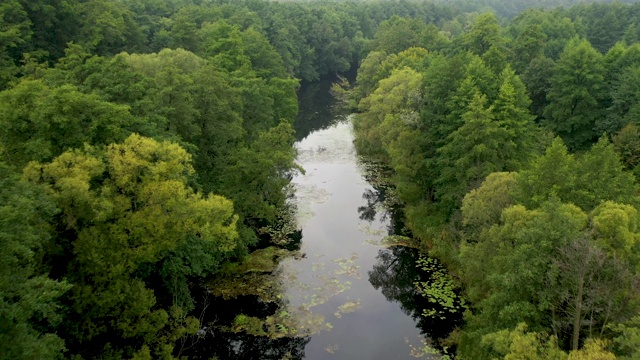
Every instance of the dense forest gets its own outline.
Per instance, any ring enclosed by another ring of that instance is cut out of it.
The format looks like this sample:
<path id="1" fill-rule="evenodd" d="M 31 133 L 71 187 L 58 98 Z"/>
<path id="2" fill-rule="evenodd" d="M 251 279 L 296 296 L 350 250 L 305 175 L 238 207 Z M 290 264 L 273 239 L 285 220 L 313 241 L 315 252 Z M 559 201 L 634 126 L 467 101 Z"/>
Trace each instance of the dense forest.
<path id="1" fill-rule="evenodd" d="M 180 359 L 186 343 L 206 327 L 198 316 L 196 294 L 217 280 L 245 273 L 288 248 L 296 228 L 293 218 L 291 178 L 298 172 L 293 132 L 299 83 L 358 68 L 355 84 L 344 80 L 332 89 L 344 108 L 354 110 L 358 152 L 391 168 L 389 179 L 413 237 L 450 272 L 446 296 L 466 298 L 464 324 L 439 345 L 461 359 L 632 359 L 640 356 L 640 206 L 637 179 L 640 172 L 640 5 L 620 2 L 575 4 L 571 1 L 408 1 L 4 0 L 0 5 L 0 334 L 0 359 Z"/>
<path id="2" fill-rule="evenodd" d="M 333 89 L 345 104 L 359 112 L 355 120 L 359 152 L 379 159 L 394 170 L 390 179 L 405 210 L 409 228 L 431 255 L 441 260 L 460 287 L 459 292 L 470 304 L 465 314 L 465 325 L 447 340 L 456 345 L 459 359 L 548 359 L 552 358 L 587 359 L 632 358 L 640 357 L 638 301 L 640 297 L 638 265 L 640 250 L 638 222 L 638 120 L 637 116 L 639 49 L 635 21 L 637 5 L 612 4 L 581 5 L 547 11 L 530 8 L 506 22 L 492 13 L 474 14 L 464 30 L 454 37 L 411 19 L 393 18 L 381 24 L 371 44 L 371 51 L 360 64 L 356 86 L 346 91 L 346 82 Z M 429 34 L 408 39 L 406 33 Z"/>

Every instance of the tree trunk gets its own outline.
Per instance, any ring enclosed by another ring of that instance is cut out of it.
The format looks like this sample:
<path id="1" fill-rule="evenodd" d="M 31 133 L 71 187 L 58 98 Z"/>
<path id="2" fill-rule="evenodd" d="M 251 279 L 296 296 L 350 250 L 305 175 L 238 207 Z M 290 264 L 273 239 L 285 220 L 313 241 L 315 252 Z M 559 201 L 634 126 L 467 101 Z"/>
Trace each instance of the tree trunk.
<path id="1" fill-rule="evenodd" d="M 582 303 L 584 280 L 584 276 L 581 276 L 579 280 L 578 287 L 578 292 L 576 296 L 575 303 L 575 310 L 573 323 L 572 350 L 578 350 L 579 344 L 579 340 L 581 324 L 582 310 Z"/>

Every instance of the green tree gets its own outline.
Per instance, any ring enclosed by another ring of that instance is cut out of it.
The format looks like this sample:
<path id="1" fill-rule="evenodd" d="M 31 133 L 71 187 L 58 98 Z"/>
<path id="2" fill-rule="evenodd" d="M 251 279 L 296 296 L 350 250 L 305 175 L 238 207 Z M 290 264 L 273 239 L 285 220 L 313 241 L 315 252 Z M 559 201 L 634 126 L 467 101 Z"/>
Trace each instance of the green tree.
<path id="1" fill-rule="evenodd" d="M 504 360 L 541 360 L 546 359 L 563 360 L 567 359 L 567 355 L 558 348 L 556 337 L 545 335 L 547 334 L 527 331 L 527 324 L 521 323 L 516 326 L 514 330 L 505 330 L 485 335 L 482 339 L 483 344 L 490 345 Z"/>
<path id="2" fill-rule="evenodd" d="M 283 78 L 287 76 L 287 72 L 284 66 L 283 60 L 265 36 L 253 27 L 251 27 L 241 33 L 242 40 L 245 54 L 249 57 L 253 68 L 256 72 L 258 76 L 267 78 L 278 77 Z"/>
<path id="3" fill-rule="evenodd" d="M 4 90 L 10 81 L 18 74 L 19 70 L 16 60 L 20 60 L 11 56 L 18 47 L 26 42 L 31 34 L 30 27 L 30 22 L 27 12 L 24 10 L 19 1 L 16 0 L 4 1 L 0 6 L 0 90 Z"/>
<path id="4" fill-rule="evenodd" d="M 635 124 L 640 114 L 640 87 L 637 82 L 640 82 L 640 66 L 635 65 L 630 67 L 622 68 L 617 69 L 616 80 L 613 82 L 611 90 L 611 104 L 607 111 L 607 117 L 598 128 L 598 131 L 614 134 L 621 130 L 626 124 Z"/>
<path id="5" fill-rule="evenodd" d="M 548 104 L 547 95 L 551 86 L 551 79 L 554 73 L 555 62 L 549 58 L 545 57 L 541 57 L 532 60 L 521 75 L 522 80 L 526 86 L 527 92 L 532 101 L 531 107 L 531 111 L 538 119 L 542 119 L 544 117 L 545 109 Z"/>
<path id="6" fill-rule="evenodd" d="M 471 26 L 470 30 L 462 36 L 462 41 L 465 47 L 470 51 L 479 56 L 483 56 L 493 47 L 502 47 L 505 40 L 501 35 L 502 30 L 494 13 L 482 13 L 475 18 L 475 20 Z"/>
<path id="7" fill-rule="evenodd" d="M 438 188 L 437 193 L 442 202 L 450 211 L 458 207 L 464 195 L 473 188 L 477 187 L 486 176 L 493 172 L 505 170 L 508 158 L 511 154 L 502 153 L 503 144 L 508 141 L 508 131 L 492 118 L 492 108 L 486 108 L 486 97 L 477 91 L 472 101 L 463 115 L 463 125 L 447 137 L 445 145 L 438 149 L 440 175 L 437 181 Z"/>
<path id="8" fill-rule="evenodd" d="M 4 164 L 0 163 L 0 243 L 3 250 L 0 256 L 0 315 L 0 357 L 15 359 L 59 359 L 65 349 L 64 342 L 54 331 L 61 319 L 60 297 L 70 288 L 69 284 L 50 279 L 44 271 L 44 265 L 40 260 L 49 243 L 53 228 L 48 223 L 56 211 L 55 207 L 39 188 L 22 181 Z"/>
<path id="9" fill-rule="evenodd" d="M 410 19 L 397 16 L 393 16 L 380 24 L 376 33 L 371 43 L 369 44 L 372 50 L 384 52 L 389 54 L 398 53 L 413 46 L 419 46 L 421 43 L 420 34 L 425 30 L 426 26 L 424 23 L 416 19 Z"/>
<path id="10" fill-rule="evenodd" d="M 499 125 L 508 132 L 508 136 L 505 142 L 502 144 L 504 153 L 508 154 L 507 170 L 519 170 L 523 165 L 527 164 L 530 158 L 535 152 L 540 137 L 533 121 L 535 117 L 529 113 L 529 108 L 531 101 L 527 94 L 524 84 L 511 68 L 507 66 L 500 75 L 502 82 L 497 98 L 493 104 L 493 118 Z"/>
<path id="11" fill-rule="evenodd" d="M 513 58 L 512 63 L 515 69 L 520 73 L 524 71 L 534 59 L 542 57 L 544 53 L 544 46 L 547 36 L 544 32 L 540 24 L 530 24 L 521 31 L 513 42 L 512 46 L 513 52 Z"/>
<path id="12" fill-rule="evenodd" d="M 627 170 L 633 170 L 636 175 L 638 174 L 635 170 L 640 162 L 640 130 L 636 124 L 628 124 L 615 135 L 612 140 L 615 150 L 619 155 L 623 164 Z"/>
<path id="13" fill-rule="evenodd" d="M 124 139 L 128 134 L 127 129 L 132 127 L 135 121 L 127 107 L 102 101 L 99 96 L 82 94 L 70 85 L 53 88 L 44 85 L 42 81 L 25 80 L 12 89 L 0 94 L 0 135 L 2 156 L 7 163 L 21 167 L 32 161 L 47 161 L 69 149 L 82 147 L 84 143 L 97 144 L 106 144 Z"/>
<path id="14" fill-rule="evenodd" d="M 123 3 L 111 1 L 99 0 L 89 0 L 89 1 L 78 4 L 78 11 L 83 20 L 83 25 L 80 30 L 80 36 L 77 41 L 81 44 L 93 50 L 100 55 L 113 55 L 121 50 L 138 51 L 144 47 L 142 34 L 134 19 L 134 15 Z"/>
<path id="15" fill-rule="evenodd" d="M 590 150 L 578 158 L 575 171 L 576 180 L 567 200 L 572 202 L 584 209 L 589 210 L 594 208 L 604 201 L 611 200 L 622 203 L 636 204 L 637 185 L 633 175 L 625 171 L 620 159 L 613 146 L 606 137 L 602 137 Z"/>
<path id="16" fill-rule="evenodd" d="M 551 82 L 551 86 L 547 96 L 549 103 L 545 110 L 545 115 L 549 127 L 564 139 L 569 147 L 576 150 L 583 150 L 596 140 L 599 135 L 594 130 L 603 115 L 602 103 L 606 90 L 604 78 L 603 56 L 591 46 L 587 40 L 581 40 L 576 38 L 569 42 L 556 64 Z"/>
<path id="17" fill-rule="evenodd" d="M 158 306 L 154 291 L 144 282 L 150 280 L 139 271 L 146 265 L 160 261 L 163 255 L 186 244 L 190 238 L 216 245 L 210 250 L 223 256 L 235 248 L 238 236 L 235 227 L 237 218 L 233 213 L 233 204 L 223 197 L 211 194 L 205 195 L 193 191 L 185 184 L 194 173 L 189 154 L 177 145 L 132 135 L 124 143 L 109 145 L 104 151 L 94 148 L 66 152 L 48 164 L 32 163 L 25 169 L 25 177 L 34 183 L 41 184 L 59 209 L 60 232 L 55 240 L 60 249 L 54 270 L 61 273 L 75 286 L 71 289 L 69 312 L 65 324 L 70 350 L 91 357 L 109 353 L 110 342 L 125 344 L 116 348 L 121 356 L 130 356 L 148 346 L 157 357 L 170 355 L 174 339 L 166 333 L 176 332 L 180 325 L 175 323 L 175 310 L 168 311 L 171 304 Z M 159 286 L 172 287 L 171 282 Z"/>

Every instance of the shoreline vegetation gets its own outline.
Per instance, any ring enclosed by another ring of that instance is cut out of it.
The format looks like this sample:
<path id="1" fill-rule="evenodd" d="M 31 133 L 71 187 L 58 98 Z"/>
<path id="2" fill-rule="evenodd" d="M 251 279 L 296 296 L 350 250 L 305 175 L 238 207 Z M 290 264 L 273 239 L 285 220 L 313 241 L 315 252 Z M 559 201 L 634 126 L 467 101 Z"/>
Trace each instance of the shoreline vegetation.
<path id="1" fill-rule="evenodd" d="M 464 322 L 437 346 L 456 359 L 633 359 L 640 356 L 640 204 L 637 178 L 640 172 L 640 5 L 634 1 L 613 2 L 470 0 L 445 1 L 79 0 L 4 0 L 0 6 L 0 246 L 0 357 L 14 359 L 178 359 L 184 356 L 208 328 L 204 314 L 211 302 L 201 299 L 202 292 L 227 297 L 262 296 L 266 320 L 248 312 L 231 319 L 228 330 L 273 341 L 288 340 L 293 330 L 306 334 L 329 325 L 309 319 L 307 329 L 276 305 L 280 299 L 274 270 L 281 258 L 300 255 L 291 178 L 303 170 L 296 162 L 294 129 L 300 84 L 358 68 L 354 84 L 341 77 L 331 89 L 343 108 L 357 113 L 353 119 L 358 153 L 382 165 L 391 207 L 402 209 L 411 239 L 425 253 L 414 264 L 432 278 L 415 284 L 423 295 L 447 311 L 464 312 Z M 386 238 L 389 245 L 405 244 L 409 237 Z M 355 311 L 357 302 L 346 304 L 339 314 Z M 412 351 L 421 356 L 431 353 L 427 346 Z M 302 336 L 291 341 L 302 347 L 307 339 Z M 225 291 L 224 282 L 237 293 Z"/>

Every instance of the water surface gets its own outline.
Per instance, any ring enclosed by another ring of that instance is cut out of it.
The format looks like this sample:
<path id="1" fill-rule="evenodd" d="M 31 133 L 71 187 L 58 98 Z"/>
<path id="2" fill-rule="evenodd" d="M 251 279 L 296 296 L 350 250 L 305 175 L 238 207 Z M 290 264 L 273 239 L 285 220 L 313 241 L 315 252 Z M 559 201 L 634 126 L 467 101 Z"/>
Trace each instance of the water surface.
<path id="1" fill-rule="evenodd" d="M 378 245 L 384 236 L 394 231 L 389 216 L 375 216 L 384 212 L 379 203 L 370 199 L 378 192 L 366 181 L 363 164 L 358 158 L 353 145 L 353 129 L 349 118 L 337 120 L 332 116 L 323 123 L 314 116 L 307 118 L 301 117 L 298 121 L 313 121 L 318 130 L 312 130 L 295 145 L 299 151 L 298 162 L 307 172 L 294 178 L 299 223 L 302 229 L 302 258 L 287 259 L 282 264 L 286 271 L 295 273 L 296 279 L 286 285 L 292 306 L 309 305 L 318 289 L 329 289 L 324 294 L 320 291 L 320 304 L 309 308 L 313 313 L 322 315 L 332 328 L 312 335 L 305 348 L 305 359 L 412 359 L 411 349 L 421 347 L 424 336 L 416 321 L 419 317 L 412 303 L 415 299 L 413 284 L 418 275 L 414 268 L 415 250 L 399 248 L 386 249 Z M 368 216 L 363 216 L 363 209 L 368 209 Z M 336 290 L 335 282 L 342 284 Z M 310 128 L 297 125 L 306 130 Z"/>

